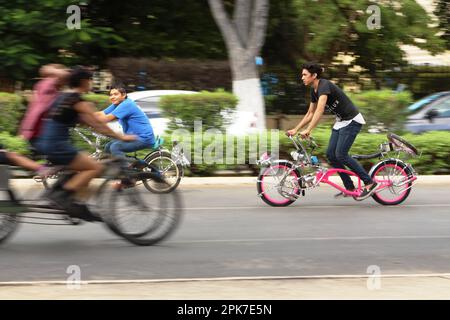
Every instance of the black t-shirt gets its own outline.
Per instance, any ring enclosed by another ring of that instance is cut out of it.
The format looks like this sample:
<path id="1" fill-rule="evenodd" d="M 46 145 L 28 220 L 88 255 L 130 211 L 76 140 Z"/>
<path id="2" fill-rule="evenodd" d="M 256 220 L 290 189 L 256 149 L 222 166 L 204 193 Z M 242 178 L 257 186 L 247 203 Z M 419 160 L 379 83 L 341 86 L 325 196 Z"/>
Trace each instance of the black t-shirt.
<path id="1" fill-rule="evenodd" d="M 75 92 L 63 92 L 56 98 L 49 111 L 48 118 L 61 123 L 65 124 L 69 126 L 74 126 L 78 121 L 78 114 L 74 107 L 77 103 L 83 100 L 80 94 Z"/>
<path id="2" fill-rule="evenodd" d="M 311 102 L 316 103 L 321 95 L 327 95 L 326 110 L 334 114 L 341 120 L 350 120 L 354 118 L 359 112 L 358 108 L 351 101 L 340 88 L 330 81 L 326 79 L 321 79 L 320 78 L 317 93 L 312 86 L 311 89 Z"/>

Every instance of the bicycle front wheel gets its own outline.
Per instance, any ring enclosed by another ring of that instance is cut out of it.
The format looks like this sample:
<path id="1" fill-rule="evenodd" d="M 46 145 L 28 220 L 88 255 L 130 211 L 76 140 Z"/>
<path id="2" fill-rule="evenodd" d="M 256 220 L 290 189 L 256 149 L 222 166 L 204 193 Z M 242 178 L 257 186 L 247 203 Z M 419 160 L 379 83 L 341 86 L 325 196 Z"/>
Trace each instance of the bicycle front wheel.
<path id="1" fill-rule="evenodd" d="M 183 209 L 182 200 L 178 192 L 164 193 L 160 194 L 156 193 L 148 193 L 142 186 L 138 186 L 131 188 L 117 188 L 117 180 L 108 179 L 104 182 L 99 191 L 101 202 L 96 208 L 100 208 L 102 218 L 111 231 L 132 243 L 137 245 L 146 246 L 155 244 L 165 239 L 174 232 L 180 222 Z"/>
<path id="2" fill-rule="evenodd" d="M 298 182 L 300 176 L 297 171 L 292 169 L 292 164 L 287 161 L 281 161 L 263 169 L 258 177 L 257 184 L 258 195 L 260 196 L 263 201 L 271 206 L 278 207 L 282 207 L 287 206 L 295 202 L 301 191 Z"/>
<path id="3" fill-rule="evenodd" d="M 183 167 L 172 159 L 170 152 L 166 151 L 158 151 L 150 154 L 145 157 L 144 160 L 149 166 L 143 170 L 146 171 L 157 171 L 166 182 L 167 183 L 162 184 L 152 180 L 147 179 L 143 181 L 144 186 L 150 191 L 154 193 L 167 193 L 172 191 L 176 189 L 180 182 L 183 174 Z"/>
<path id="4" fill-rule="evenodd" d="M 16 231 L 19 221 L 18 214 L 22 212 L 23 210 L 19 203 L 15 200 L 11 191 L 2 191 L 2 200 L 0 200 L 0 243 L 5 241 Z"/>

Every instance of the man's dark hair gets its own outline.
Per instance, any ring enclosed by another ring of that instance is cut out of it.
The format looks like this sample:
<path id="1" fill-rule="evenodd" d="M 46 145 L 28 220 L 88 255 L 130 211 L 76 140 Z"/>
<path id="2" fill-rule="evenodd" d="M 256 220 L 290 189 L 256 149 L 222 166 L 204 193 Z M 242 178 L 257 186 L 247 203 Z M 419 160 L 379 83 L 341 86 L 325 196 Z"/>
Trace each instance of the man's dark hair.
<path id="1" fill-rule="evenodd" d="M 68 84 L 70 88 L 75 88 L 80 86 L 82 80 L 87 80 L 92 79 L 93 75 L 93 73 L 88 69 L 84 67 L 80 66 L 77 66 L 72 69 L 69 77 Z"/>
<path id="2" fill-rule="evenodd" d="M 126 95 L 126 90 L 124 86 L 120 85 L 115 85 L 110 88 L 109 93 L 110 94 L 112 90 L 116 90 L 122 94 L 120 95 Z"/>
<path id="3" fill-rule="evenodd" d="M 317 63 L 309 62 L 304 64 L 303 63 L 302 69 L 306 69 L 307 70 L 312 74 L 316 73 L 317 74 L 317 78 L 320 78 L 322 73 L 324 70 L 324 68 L 318 64 Z"/>

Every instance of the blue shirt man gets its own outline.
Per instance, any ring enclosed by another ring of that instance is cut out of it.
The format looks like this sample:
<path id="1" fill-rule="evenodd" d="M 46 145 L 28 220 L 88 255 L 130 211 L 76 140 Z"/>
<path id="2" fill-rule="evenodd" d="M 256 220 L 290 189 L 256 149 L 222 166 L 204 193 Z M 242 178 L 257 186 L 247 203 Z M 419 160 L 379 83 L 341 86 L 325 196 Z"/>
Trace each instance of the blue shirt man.
<path id="1" fill-rule="evenodd" d="M 131 152 L 147 148 L 151 148 L 155 143 L 155 139 L 152 127 L 149 120 L 145 114 L 133 100 L 127 98 L 125 89 L 120 87 L 110 89 L 110 99 L 112 103 L 109 107 L 102 111 L 96 113 L 96 116 L 103 122 L 108 122 L 118 120 L 122 127 L 125 134 L 137 136 L 137 141 L 127 141 L 127 142 L 115 140 L 108 143 L 105 147 L 105 151 L 115 156 L 125 156 L 125 153 Z"/>

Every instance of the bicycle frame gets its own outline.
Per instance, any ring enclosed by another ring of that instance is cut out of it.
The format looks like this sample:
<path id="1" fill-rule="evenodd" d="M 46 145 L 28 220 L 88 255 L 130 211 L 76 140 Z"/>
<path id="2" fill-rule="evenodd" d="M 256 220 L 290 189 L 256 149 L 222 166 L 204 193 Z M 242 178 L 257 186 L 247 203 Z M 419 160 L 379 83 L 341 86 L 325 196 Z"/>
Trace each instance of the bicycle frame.
<path id="1" fill-rule="evenodd" d="M 151 149 L 150 153 L 145 156 L 147 157 L 152 156 L 154 153 L 166 151 L 172 154 L 172 158 L 176 163 L 186 167 L 190 165 L 189 161 L 184 154 L 183 148 L 181 146 L 177 141 L 173 141 L 173 147 L 172 151 L 167 150 L 163 148 L 160 144 L 156 149 L 150 148 Z M 91 133 L 96 137 L 95 143 L 86 136 L 80 129 L 75 127 L 73 130 L 79 134 L 81 138 L 91 146 L 95 148 L 95 152 L 93 152 L 90 156 L 98 160 L 103 155 L 103 151 L 101 147 L 101 141 L 108 138 L 95 132 Z M 134 158 L 138 159 L 135 152 Z"/>
<path id="2" fill-rule="evenodd" d="M 299 168 L 302 169 L 306 167 L 313 167 L 316 171 L 313 173 L 314 179 L 309 188 L 313 188 L 317 186 L 321 183 L 327 184 L 337 189 L 347 195 L 355 197 L 359 196 L 362 190 L 362 183 L 360 177 L 355 173 L 346 169 L 334 168 L 326 168 L 314 163 L 312 153 L 317 147 L 315 140 L 311 137 L 306 141 L 312 149 L 311 152 L 308 152 L 304 142 L 297 138 L 290 136 L 288 137 L 293 143 L 296 149 L 291 155 L 294 158 L 295 162 L 290 172 Z M 400 153 L 402 150 L 394 147 L 391 143 L 384 143 L 380 145 L 379 153 L 373 154 L 385 160 L 389 160 L 396 161 L 396 163 L 401 162 L 413 172 L 412 177 L 400 182 L 396 187 L 401 187 L 417 180 L 417 177 L 414 170 L 410 164 L 405 163 L 398 158 Z M 340 173 L 344 173 L 357 178 L 357 188 L 353 191 L 348 190 L 330 180 L 330 177 Z M 393 182 L 388 179 L 376 179 L 376 181 L 379 185 L 376 190 L 380 191 L 393 186 Z M 262 165 L 270 166 L 272 162 L 271 158 L 265 153 L 257 164 Z M 387 153 L 391 151 L 397 152 L 397 158 L 386 158 Z M 302 155 L 302 158 L 295 158 L 293 154 Z M 402 192 L 412 187 L 412 185 L 405 189 L 401 190 Z"/>
<path id="3" fill-rule="evenodd" d="M 103 151 L 101 147 L 101 141 L 107 137 L 94 133 L 93 134 L 96 138 L 95 143 L 90 140 L 80 129 L 76 127 L 72 129 L 79 134 L 82 139 L 90 145 L 90 146 L 95 148 L 95 152 L 93 152 L 90 156 L 96 159 L 99 159 L 103 153 Z"/>
<path id="4" fill-rule="evenodd" d="M 324 172 L 320 170 L 316 172 L 316 186 L 320 183 L 325 183 L 333 187 L 350 196 L 359 196 L 362 190 L 362 186 L 360 177 L 353 172 L 348 170 L 336 168 L 332 168 L 330 169 L 329 169 Z M 329 177 L 337 173 L 343 173 L 347 174 L 351 176 L 356 176 L 358 180 L 358 185 L 356 190 L 354 191 L 350 191 L 343 187 L 329 180 Z"/>

